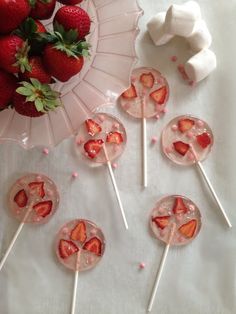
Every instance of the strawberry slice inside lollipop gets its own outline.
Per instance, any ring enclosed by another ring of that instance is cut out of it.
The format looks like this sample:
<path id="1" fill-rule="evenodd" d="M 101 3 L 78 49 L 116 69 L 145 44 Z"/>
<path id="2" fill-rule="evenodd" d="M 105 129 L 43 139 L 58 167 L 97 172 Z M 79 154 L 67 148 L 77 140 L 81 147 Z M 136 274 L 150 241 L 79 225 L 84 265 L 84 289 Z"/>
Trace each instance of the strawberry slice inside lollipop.
<path id="1" fill-rule="evenodd" d="M 184 133 L 188 131 L 193 127 L 195 123 L 194 120 L 186 118 L 187 119 L 180 119 L 178 122 L 178 128 L 181 133 Z"/>
<path id="2" fill-rule="evenodd" d="M 176 141 L 178 142 L 174 142 L 173 145 L 176 152 L 183 156 L 185 156 L 185 155 L 188 151 L 190 147 L 190 145 L 181 141 Z"/>
<path id="3" fill-rule="evenodd" d="M 38 216 L 45 217 L 51 213 L 52 209 L 52 205 L 53 205 L 52 201 L 42 201 L 44 202 L 37 203 L 37 204 L 33 206 L 33 208 L 37 214 Z"/>
<path id="4" fill-rule="evenodd" d="M 61 258 L 65 259 L 79 251 L 79 248 L 71 241 L 66 240 L 62 239 L 61 238 L 59 245 L 59 253 Z"/>
<path id="5" fill-rule="evenodd" d="M 100 240 L 96 237 L 94 237 L 92 238 L 84 244 L 83 249 L 91 252 L 98 256 L 101 256 L 102 248 L 102 244 Z"/>
<path id="6" fill-rule="evenodd" d="M 170 216 L 160 216 L 156 217 L 153 217 L 152 220 L 157 226 L 158 228 L 163 229 L 167 226 L 168 226 L 169 222 Z"/>
<path id="7" fill-rule="evenodd" d="M 86 232 L 86 226 L 84 222 L 82 221 L 80 221 L 75 227 L 72 231 L 70 236 L 71 240 L 78 241 L 82 243 L 86 241 L 87 237 Z"/>
<path id="8" fill-rule="evenodd" d="M 21 208 L 25 207 L 27 205 L 28 199 L 28 198 L 24 189 L 21 190 L 16 194 L 14 198 L 14 202 Z"/>
<path id="9" fill-rule="evenodd" d="M 88 156 L 92 159 L 94 159 L 99 153 L 101 149 L 104 142 L 102 139 L 97 139 L 99 140 L 91 140 L 87 141 L 84 145 L 84 149 Z"/>
<path id="10" fill-rule="evenodd" d="M 124 92 L 123 92 L 121 96 L 126 99 L 133 99 L 137 97 L 137 93 L 134 85 L 132 83 L 129 89 L 128 89 Z"/>
<path id="11" fill-rule="evenodd" d="M 197 142 L 202 148 L 206 148 L 207 146 L 211 144 L 211 139 L 209 135 L 205 132 L 201 134 L 196 137 L 197 141 Z"/>
<path id="12" fill-rule="evenodd" d="M 106 142 L 111 143 L 117 144 L 121 144 L 123 141 L 123 137 L 121 133 L 119 132 L 111 132 L 107 135 L 106 140 Z"/>
<path id="13" fill-rule="evenodd" d="M 188 209 L 184 203 L 183 199 L 181 197 L 177 197 L 175 198 L 175 202 L 173 208 L 173 210 L 172 208 L 174 214 L 184 214 L 188 212 Z"/>
<path id="14" fill-rule="evenodd" d="M 150 72 L 148 73 L 143 73 L 140 77 L 140 81 L 144 87 L 148 88 L 152 88 L 154 84 L 155 79 L 154 78 L 153 74 Z"/>
<path id="15" fill-rule="evenodd" d="M 151 99 L 156 103 L 159 105 L 161 105 L 165 102 L 167 94 L 167 90 L 166 86 L 164 86 L 162 87 L 157 90 L 153 91 L 150 95 Z"/>
<path id="16" fill-rule="evenodd" d="M 91 119 L 87 119 L 85 122 L 87 131 L 89 135 L 94 136 L 102 131 L 102 129 L 100 125 L 95 121 Z"/>
<path id="17" fill-rule="evenodd" d="M 192 238 L 194 236 L 197 226 L 197 221 L 198 220 L 194 219 L 190 221 L 185 224 L 184 224 L 178 229 L 181 234 L 187 238 Z"/>
<path id="18" fill-rule="evenodd" d="M 29 187 L 31 191 L 32 191 L 39 196 L 39 197 L 44 198 L 45 194 L 44 187 L 44 182 L 31 182 L 30 184 L 29 182 Z"/>

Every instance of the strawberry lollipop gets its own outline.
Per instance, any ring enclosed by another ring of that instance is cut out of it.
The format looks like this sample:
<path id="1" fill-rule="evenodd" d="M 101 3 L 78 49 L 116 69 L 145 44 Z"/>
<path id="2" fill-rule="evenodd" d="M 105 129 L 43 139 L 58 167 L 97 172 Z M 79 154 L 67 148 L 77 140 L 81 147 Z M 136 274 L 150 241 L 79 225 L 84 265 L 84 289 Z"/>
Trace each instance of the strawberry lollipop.
<path id="1" fill-rule="evenodd" d="M 71 314 L 75 314 L 76 302 L 76 296 L 78 281 L 78 276 L 79 272 L 88 270 L 94 267 L 101 259 L 104 253 L 105 247 L 105 240 L 104 236 L 102 232 L 93 222 L 87 220 L 81 219 L 71 221 L 63 226 L 60 230 L 56 238 L 56 254 L 60 262 L 66 267 L 75 272 L 73 294 L 71 310 Z"/>
<path id="2" fill-rule="evenodd" d="M 13 216 L 21 222 L 5 254 L 0 263 L 0 271 L 5 263 L 7 258 L 17 239 L 25 223 L 40 224 L 46 223 L 51 217 L 57 209 L 59 202 L 59 195 L 56 187 L 53 181 L 44 175 L 34 174 L 30 174 L 17 180 L 12 187 L 10 191 L 9 198 L 9 208 Z"/>
<path id="3" fill-rule="evenodd" d="M 153 118 L 159 118 L 161 113 L 165 112 L 165 108 L 167 101 L 169 97 L 169 87 L 166 79 L 162 76 L 160 72 L 151 68 L 145 68 L 144 67 L 133 70 L 131 84 L 130 88 L 123 93 L 120 98 L 120 102 L 121 106 L 127 113 L 135 118 L 142 119 L 142 142 L 143 174 L 143 186 L 146 187 L 147 185 L 147 152 L 146 129 L 146 119 Z"/>
<path id="4" fill-rule="evenodd" d="M 168 253 L 170 245 L 185 245 L 191 242 L 198 234 L 200 230 L 201 226 L 201 215 L 199 210 L 195 204 L 189 199 L 185 197 L 177 195 L 172 195 L 163 198 L 158 201 L 156 205 L 152 211 L 150 221 L 150 225 L 153 232 L 154 236 L 166 244 L 156 278 L 148 306 L 148 312 L 151 312 L 157 290 L 160 280 L 161 276 Z"/>
<path id="5" fill-rule="evenodd" d="M 206 174 L 201 162 L 206 159 L 211 150 L 213 143 L 213 134 L 209 126 L 204 121 L 192 116 L 186 115 L 177 117 L 170 121 L 163 131 L 162 136 L 162 147 L 164 152 L 167 157 L 175 163 L 183 166 L 196 165 L 202 174 L 210 190 L 222 213 L 229 227 L 233 227 L 232 226 L 224 210 L 222 205 L 213 188 Z"/>
<path id="6" fill-rule="evenodd" d="M 114 175 L 111 164 L 111 162 L 117 159 L 123 152 L 125 148 L 126 140 L 126 132 L 124 127 L 121 122 L 114 117 L 110 115 L 103 113 L 99 113 L 88 119 L 81 125 L 76 138 L 76 149 L 80 156 L 92 166 L 107 165 L 111 179 L 115 192 L 117 199 L 121 212 L 124 223 L 126 229 L 128 229 L 128 226 L 123 207 Z"/>

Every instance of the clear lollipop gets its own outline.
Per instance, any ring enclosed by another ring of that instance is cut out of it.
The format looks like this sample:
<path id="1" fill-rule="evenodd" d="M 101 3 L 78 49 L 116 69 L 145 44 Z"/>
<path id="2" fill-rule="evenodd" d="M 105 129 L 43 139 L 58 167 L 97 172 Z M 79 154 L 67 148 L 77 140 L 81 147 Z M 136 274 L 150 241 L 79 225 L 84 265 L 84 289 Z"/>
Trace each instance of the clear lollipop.
<path id="1" fill-rule="evenodd" d="M 120 98 L 120 104 L 123 109 L 131 116 L 142 120 L 142 157 L 143 161 L 142 163 L 143 185 L 145 188 L 147 185 L 147 147 L 146 124 L 146 120 L 150 118 L 158 118 L 161 113 L 165 111 L 165 107 L 169 97 L 169 88 L 168 83 L 164 77 L 162 76 L 160 72 L 154 69 L 150 68 L 141 67 L 134 70 L 132 74 L 131 84 L 130 88 L 123 93 Z"/>
<path id="2" fill-rule="evenodd" d="M 185 245 L 191 242 L 198 234 L 201 228 L 201 215 L 199 210 L 195 204 L 189 199 L 185 197 L 178 195 L 170 195 L 172 196 L 167 196 L 159 200 L 152 211 L 150 219 L 150 226 L 153 233 L 156 238 L 165 243 L 165 247 L 155 281 L 148 306 L 148 312 L 151 312 L 153 305 L 155 297 L 159 284 L 166 260 L 169 251 L 170 245 Z"/>
<path id="3" fill-rule="evenodd" d="M 60 262 L 66 267 L 73 271 L 75 275 L 74 278 L 74 284 L 72 301 L 71 310 L 71 314 L 75 314 L 78 280 L 79 272 L 85 271 L 90 269 L 96 266 L 101 259 L 104 253 L 105 247 L 105 239 L 103 234 L 101 230 L 92 222 L 87 220 L 81 219 L 77 219 L 67 223 L 62 227 L 57 235 L 56 240 L 56 254 Z"/>
<path id="4" fill-rule="evenodd" d="M 206 159 L 211 150 L 213 143 L 213 134 L 210 128 L 207 123 L 202 120 L 192 116 L 188 115 L 182 115 L 184 116 L 179 116 L 170 121 L 164 129 L 162 133 L 162 148 L 165 154 L 171 161 L 182 166 L 196 165 L 200 171 L 221 211 L 229 227 L 232 227 L 228 217 L 211 183 L 202 165 L 202 161 Z"/>

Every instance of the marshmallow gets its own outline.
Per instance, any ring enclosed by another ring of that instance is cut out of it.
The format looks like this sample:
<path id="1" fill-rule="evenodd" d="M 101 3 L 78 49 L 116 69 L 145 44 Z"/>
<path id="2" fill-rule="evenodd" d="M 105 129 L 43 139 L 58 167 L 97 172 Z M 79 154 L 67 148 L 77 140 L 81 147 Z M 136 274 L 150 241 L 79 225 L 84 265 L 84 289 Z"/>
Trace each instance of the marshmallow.
<path id="1" fill-rule="evenodd" d="M 199 82 L 205 78 L 215 69 L 217 65 L 216 58 L 215 54 L 210 50 L 208 49 L 204 49 L 189 59 L 185 65 L 185 69 L 187 76 L 188 74 L 189 79 L 195 82 Z"/>
<path id="2" fill-rule="evenodd" d="M 155 45 L 157 45 L 157 46 L 165 44 L 171 40 L 174 36 L 169 34 L 166 34 L 164 30 L 164 25 L 166 14 L 165 12 L 160 12 L 152 18 L 151 19 L 147 24 L 147 28 L 152 39 Z"/>
<path id="3" fill-rule="evenodd" d="M 166 14 L 166 17 L 164 26 L 165 32 L 174 35 L 180 35 L 178 36 L 188 37 L 192 34 L 196 21 L 200 19 L 201 18 L 201 14 L 200 7 L 197 2 L 193 1 L 189 1 L 181 5 L 171 5 Z"/>
<path id="4" fill-rule="evenodd" d="M 212 42 L 212 37 L 205 22 L 206 21 L 200 20 L 196 22 L 193 32 L 190 37 L 187 38 L 187 40 L 192 50 L 198 52 L 203 49 L 205 49 L 209 48 Z"/>

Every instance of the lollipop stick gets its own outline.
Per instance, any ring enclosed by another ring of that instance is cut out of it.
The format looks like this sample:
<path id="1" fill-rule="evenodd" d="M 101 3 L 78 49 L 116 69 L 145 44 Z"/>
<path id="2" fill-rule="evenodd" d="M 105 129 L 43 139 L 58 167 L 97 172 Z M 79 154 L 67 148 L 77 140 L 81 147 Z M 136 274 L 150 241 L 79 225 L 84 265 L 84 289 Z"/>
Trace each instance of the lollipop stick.
<path id="1" fill-rule="evenodd" d="M 155 298 L 156 294 L 159 284 L 164 267 L 169 250 L 171 241 L 174 234 L 174 232 L 176 225 L 173 223 L 172 227 L 170 231 L 170 235 L 161 259 L 161 262 L 157 273 L 155 282 L 153 288 L 152 292 L 148 306 L 148 312 L 151 312 Z"/>
<path id="2" fill-rule="evenodd" d="M 71 314 L 74 314 L 75 313 L 76 305 L 77 292 L 78 280 L 79 271 L 78 264 L 79 266 L 80 253 L 77 254 L 76 265 L 76 269 L 74 279 L 73 295 L 72 299 Z"/>
<path id="3" fill-rule="evenodd" d="M 145 108 L 145 103 L 144 96 L 145 98 L 145 93 L 144 90 L 141 97 L 142 115 L 142 168 L 143 186 L 146 187 L 147 187 L 147 144 L 146 137 L 147 139 L 146 132 L 146 127 Z"/>

